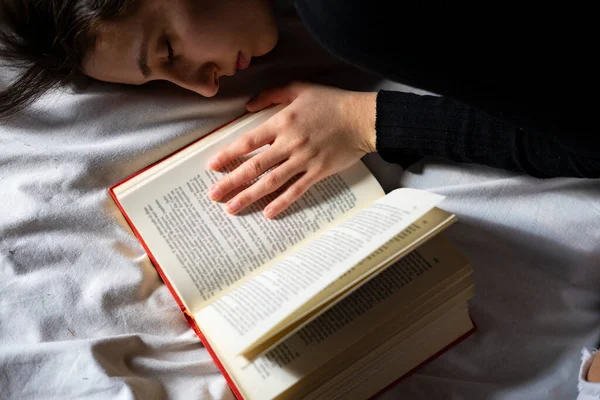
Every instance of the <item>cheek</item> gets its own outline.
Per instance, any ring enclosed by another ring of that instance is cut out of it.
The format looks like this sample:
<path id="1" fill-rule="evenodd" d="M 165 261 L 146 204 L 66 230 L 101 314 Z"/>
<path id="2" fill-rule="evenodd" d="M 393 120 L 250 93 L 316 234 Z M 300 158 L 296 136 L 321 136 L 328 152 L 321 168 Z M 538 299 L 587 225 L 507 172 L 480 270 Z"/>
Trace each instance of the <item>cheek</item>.
<path id="1" fill-rule="evenodd" d="M 193 52 L 194 56 L 215 59 L 230 58 L 231 54 L 237 54 L 238 50 L 245 50 L 251 52 L 253 56 L 263 55 L 271 50 L 277 42 L 278 36 L 276 24 L 270 6 L 251 0 L 240 6 L 243 2 L 227 0 L 220 0 L 210 6 L 205 5 L 201 10 L 193 7 L 186 10 L 180 9 L 178 13 L 178 34 L 185 42 L 185 47 Z"/>
<path id="2" fill-rule="evenodd" d="M 232 52 L 231 48 L 239 45 L 236 44 L 238 35 L 237 29 L 226 22 L 204 14 L 204 18 L 189 18 L 183 23 L 178 23 L 178 36 L 185 42 L 185 48 L 197 56 L 201 54 L 205 57 L 212 58 L 217 57 L 226 52 Z"/>

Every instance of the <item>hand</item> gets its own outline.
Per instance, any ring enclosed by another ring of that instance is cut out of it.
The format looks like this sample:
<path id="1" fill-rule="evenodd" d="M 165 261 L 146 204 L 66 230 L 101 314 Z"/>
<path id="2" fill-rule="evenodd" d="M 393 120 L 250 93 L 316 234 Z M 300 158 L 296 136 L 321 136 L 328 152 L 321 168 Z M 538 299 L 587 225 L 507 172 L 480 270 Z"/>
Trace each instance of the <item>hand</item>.
<path id="1" fill-rule="evenodd" d="M 212 200 L 219 200 L 231 192 L 269 171 L 256 182 L 239 193 L 227 203 L 227 211 L 233 214 L 237 213 L 261 198 L 275 191 L 295 177 L 300 177 L 265 208 L 264 213 L 267 218 L 274 218 L 302 196 L 313 184 L 326 177 L 349 167 L 367 153 L 375 151 L 375 123 L 376 93 L 352 92 L 329 87 L 305 83 L 293 83 L 284 87 L 264 91 L 246 106 L 248 111 L 255 112 L 274 104 L 289 104 L 258 128 L 247 133 L 225 148 L 209 162 L 209 167 L 217 171 L 239 157 L 269 144 L 267 149 L 250 158 L 210 188 L 209 195 Z"/>

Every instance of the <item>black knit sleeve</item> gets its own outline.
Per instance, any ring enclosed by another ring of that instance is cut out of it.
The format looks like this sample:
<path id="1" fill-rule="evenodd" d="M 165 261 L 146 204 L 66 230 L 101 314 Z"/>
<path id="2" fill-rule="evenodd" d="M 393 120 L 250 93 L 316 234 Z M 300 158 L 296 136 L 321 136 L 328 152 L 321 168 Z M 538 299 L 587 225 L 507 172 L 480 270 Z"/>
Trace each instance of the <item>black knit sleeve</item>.
<path id="1" fill-rule="evenodd" d="M 580 177 L 595 178 L 600 177 L 600 157 L 582 156 L 570 150 L 556 139 L 522 130 L 511 124 L 495 118 L 447 98 L 432 96 L 421 96 L 402 92 L 380 91 L 377 97 L 376 138 L 377 150 L 386 161 L 400 164 L 404 166 L 416 157 L 427 156 L 437 156 L 456 162 L 477 163 L 508 170 L 521 171 L 533 176 L 542 178 L 555 177 Z"/>

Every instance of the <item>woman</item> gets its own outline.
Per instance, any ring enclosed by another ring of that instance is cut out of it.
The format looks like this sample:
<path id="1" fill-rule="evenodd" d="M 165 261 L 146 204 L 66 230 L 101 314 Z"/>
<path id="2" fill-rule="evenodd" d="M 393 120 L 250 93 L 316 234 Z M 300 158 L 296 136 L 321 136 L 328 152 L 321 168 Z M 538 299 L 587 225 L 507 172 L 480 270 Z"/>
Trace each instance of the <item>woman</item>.
<path id="1" fill-rule="evenodd" d="M 586 97 L 597 88 L 597 67 L 593 52 L 593 24 L 585 24 L 585 12 L 577 16 L 577 27 L 565 27 L 569 17 L 564 9 L 536 11 L 533 19 L 522 9 L 506 14 L 473 9 L 432 10 L 420 4 L 393 7 L 387 1 L 295 0 L 298 13 L 316 39 L 331 52 L 349 62 L 393 80 L 436 93 L 442 97 L 414 95 L 396 92 L 360 93 L 301 83 L 263 92 L 246 107 L 254 112 L 276 102 L 290 104 L 270 120 L 223 150 L 209 165 L 217 170 L 239 156 L 270 143 L 270 148 L 250 159 L 210 189 L 210 197 L 215 201 L 271 169 L 266 175 L 228 201 L 228 210 L 234 214 L 298 176 L 297 180 L 263 210 L 271 219 L 287 208 L 315 182 L 356 162 L 366 153 L 378 151 L 385 160 L 406 165 L 417 157 L 433 155 L 460 162 L 474 162 L 542 177 L 569 176 L 596 178 L 600 176 L 600 138 L 595 127 L 595 104 Z M 220 79 L 250 66 L 253 58 L 268 53 L 277 43 L 277 29 L 269 0 L 2 0 L 1 57 L 11 64 L 28 68 L 0 97 L 0 115 L 6 117 L 46 90 L 84 75 L 103 81 L 140 85 L 151 80 L 167 80 L 205 96 L 217 94 Z"/>

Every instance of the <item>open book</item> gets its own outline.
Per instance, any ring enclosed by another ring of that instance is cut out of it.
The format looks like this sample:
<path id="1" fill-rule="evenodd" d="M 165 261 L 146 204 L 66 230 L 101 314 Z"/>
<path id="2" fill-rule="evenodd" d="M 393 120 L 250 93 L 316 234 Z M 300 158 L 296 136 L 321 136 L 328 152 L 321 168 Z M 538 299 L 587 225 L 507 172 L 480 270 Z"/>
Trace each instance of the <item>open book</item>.
<path id="1" fill-rule="evenodd" d="M 455 216 L 436 207 L 443 196 L 412 189 L 399 189 L 386 194 L 362 162 L 313 186 L 298 202 L 274 220 L 265 219 L 261 211 L 279 191 L 234 217 L 225 212 L 224 204 L 210 201 L 207 189 L 228 171 L 214 172 L 206 168 L 209 159 L 238 136 L 260 125 L 282 107 L 273 107 L 258 113 L 245 115 L 111 188 L 110 193 L 193 327 L 223 373 L 236 396 L 241 399 L 334 398 L 368 398 L 472 330 L 466 302 L 474 294 L 469 262 L 439 233 L 455 221 Z M 227 167 L 234 169 L 242 159 Z"/>

